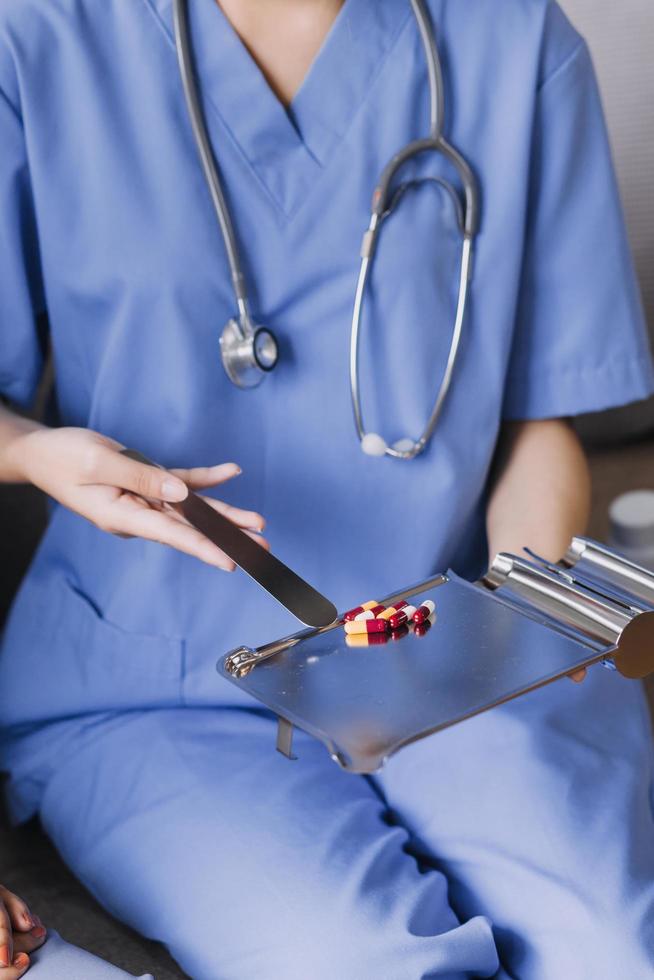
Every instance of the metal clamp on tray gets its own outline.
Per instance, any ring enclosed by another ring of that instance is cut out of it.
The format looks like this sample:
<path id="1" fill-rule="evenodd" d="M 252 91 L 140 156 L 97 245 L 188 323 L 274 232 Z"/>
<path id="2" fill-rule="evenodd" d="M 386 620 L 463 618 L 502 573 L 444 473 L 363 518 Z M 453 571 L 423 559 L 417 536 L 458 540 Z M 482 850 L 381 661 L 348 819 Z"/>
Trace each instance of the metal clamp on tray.
<path id="1" fill-rule="evenodd" d="M 535 617 L 550 628 L 607 654 L 606 662 L 628 678 L 643 678 L 654 670 L 654 574 L 634 564 L 595 542 L 582 538 L 574 538 L 561 563 L 551 564 L 534 555 L 535 563 L 507 554 L 499 554 L 480 583 L 493 591 L 497 597 L 524 615 Z"/>

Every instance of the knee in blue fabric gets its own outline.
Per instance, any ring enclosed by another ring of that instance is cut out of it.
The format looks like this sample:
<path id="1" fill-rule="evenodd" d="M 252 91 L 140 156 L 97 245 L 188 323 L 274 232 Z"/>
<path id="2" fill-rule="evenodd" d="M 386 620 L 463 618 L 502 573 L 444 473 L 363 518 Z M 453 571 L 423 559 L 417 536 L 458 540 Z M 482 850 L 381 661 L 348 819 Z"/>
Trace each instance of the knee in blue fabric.
<path id="1" fill-rule="evenodd" d="M 29 980 L 127 980 L 133 976 L 84 950 L 66 943 L 56 931 L 51 931 L 45 944 L 31 956 L 31 966 L 28 972 Z M 140 980 L 154 980 L 151 974 L 141 976 Z"/>
<path id="2" fill-rule="evenodd" d="M 163 941 L 192 980 L 269 980 L 420 980 L 427 977 L 493 976 L 499 964 L 489 921 L 479 916 L 461 924 L 449 905 L 447 880 L 436 869 L 423 874 L 411 852 L 407 831 L 386 821 L 384 803 L 367 780 L 342 773 L 329 759 L 322 746 L 307 737 L 298 736 L 298 761 L 292 764 L 271 750 L 276 723 L 251 712 L 195 711 L 149 712 L 124 718 L 87 746 L 52 780 L 43 802 L 42 821 L 66 860 L 107 908 L 144 934 Z"/>

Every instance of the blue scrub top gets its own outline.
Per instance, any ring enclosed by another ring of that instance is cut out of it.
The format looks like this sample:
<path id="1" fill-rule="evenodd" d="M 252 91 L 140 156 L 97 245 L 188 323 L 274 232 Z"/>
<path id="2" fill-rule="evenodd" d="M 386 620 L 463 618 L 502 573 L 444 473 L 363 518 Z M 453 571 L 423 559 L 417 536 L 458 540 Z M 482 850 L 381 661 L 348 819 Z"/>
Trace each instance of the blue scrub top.
<path id="1" fill-rule="evenodd" d="M 265 514 L 273 550 L 343 608 L 452 566 L 472 576 L 482 571 L 485 485 L 501 420 L 569 416 L 643 398 L 653 390 L 652 369 L 594 75 L 586 46 L 553 2 L 528 0 L 430 0 L 445 69 L 447 135 L 472 165 L 479 179 L 482 205 L 470 310 L 455 380 L 435 437 L 425 454 L 411 463 L 363 456 L 353 426 L 348 375 L 349 331 L 359 252 L 374 183 L 392 153 L 428 131 L 428 85 L 420 39 L 408 0 L 347 0 L 291 107 L 284 110 L 214 0 L 191 0 L 191 21 L 208 125 L 243 250 L 256 315 L 281 338 L 280 367 L 255 391 L 233 388 L 220 364 L 218 337 L 235 308 L 223 248 L 192 138 L 176 64 L 170 0 L 2 0 L 0 24 L 0 392 L 19 406 L 30 404 L 42 369 L 47 313 L 56 369 L 56 404 L 60 424 L 94 428 L 171 467 L 238 461 L 244 475 L 216 495 Z M 25 761 L 8 736 L 4 763 L 14 770 L 16 811 L 25 816 L 36 806 L 57 720 L 147 706 L 244 704 L 244 695 L 215 674 L 215 661 L 233 646 L 259 644 L 296 630 L 298 624 L 240 572 L 230 576 L 157 544 L 111 537 L 58 505 L 6 627 L 0 665 L 0 714 L 9 734 L 45 730 L 42 752 Z M 433 183 L 409 193 L 382 234 L 364 326 L 362 369 L 366 425 L 391 440 L 420 433 L 442 375 L 453 316 L 459 243 L 451 205 Z M 453 177 L 445 160 L 422 158 L 417 173 Z"/>

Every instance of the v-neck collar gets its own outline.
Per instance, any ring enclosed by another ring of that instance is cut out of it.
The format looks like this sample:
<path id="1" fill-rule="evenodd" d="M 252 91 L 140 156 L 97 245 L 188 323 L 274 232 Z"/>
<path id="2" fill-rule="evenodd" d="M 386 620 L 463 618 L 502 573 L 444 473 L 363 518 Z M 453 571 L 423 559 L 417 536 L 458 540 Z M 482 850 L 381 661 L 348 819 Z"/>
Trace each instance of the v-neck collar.
<path id="1" fill-rule="evenodd" d="M 200 86 L 206 106 L 208 125 L 219 162 L 221 134 L 215 123 L 222 122 L 274 202 L 288 218 L 303 201 L 346 132 L 357 110 L 366 98 L 375 77 L 410 14 L 409 0 L 349 0 L 345 1 L 288 110 L 283 106 L 215 0 L 189 0 L 190 25 Z M 145 0 L 161 21 L 170 44 L 174 47 L 173 0 Z"/>

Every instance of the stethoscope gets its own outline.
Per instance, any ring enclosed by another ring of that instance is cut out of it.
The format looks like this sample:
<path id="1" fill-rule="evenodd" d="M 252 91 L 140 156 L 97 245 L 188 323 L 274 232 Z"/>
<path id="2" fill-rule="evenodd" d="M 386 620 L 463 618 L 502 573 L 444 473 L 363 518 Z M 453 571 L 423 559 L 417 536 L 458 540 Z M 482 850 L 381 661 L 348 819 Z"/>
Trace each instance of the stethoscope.
<path id="1" fill-rule="evenodd" d="M 466 160 L 443 136 L 444 112 L 444 88 L 441 64 L 433 28 L 423 0 L 410 0 L 425 52 L 430 90 L 430 131 L 428 137 L 411 142 L 395 155 L 385 168 L 373 193 L 370 221 L 362 241 L 360 266 L 351 325 L 350 360 L 350 387 L 356 429 L 363 451 L 369 455 L 411 459 L 423 452 L 432 437 L 450 387 L 458 355 L 468 303 L 472 269 L 473 246 L 478 224 L 478 194 L 475 176 Z M 452 200 L 463 241 L 462 246 L 456 315 L 445 369 L 432 411 L 419 439 L 404 438 L 389 446 L 380 435 L 365 431 L 361 406 L 359 374 L 360 329 L 363 305 L 377 241 L 383 222 L 390 216 L 408 188 L 426 182 L 435 183 L 444 189 Z M 230 380 L 240 388 L 255 388 L 279 361 L 279 349 L 274 332 L 253 322 L 250 312 L 247 286 L 242 267 L 234 228 L 224 194 L 216 160 L 212 148 L 201 103 L 190 36 L 187 0 L 174 0 L 175 42 L 184 92 L 196 144 L 226 250 L 238 313 L 227 322 L 220 338 L 221 361 Z M 415 178 L 390 189 L 398 170 L 412 158 L 427 152 L 441 153 L 453 166 L 463 186 L 462 195 L 452 184 L 440 177 Z"/>

